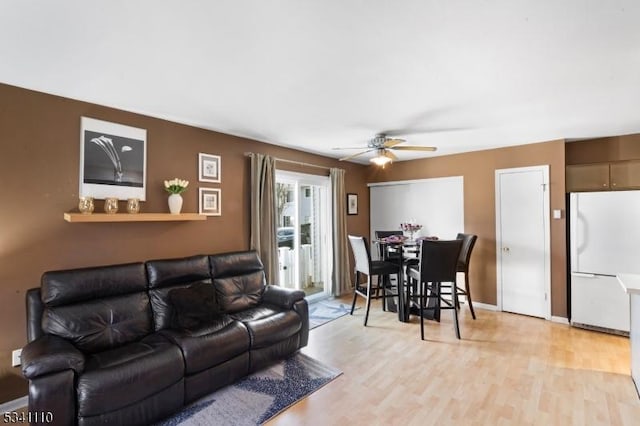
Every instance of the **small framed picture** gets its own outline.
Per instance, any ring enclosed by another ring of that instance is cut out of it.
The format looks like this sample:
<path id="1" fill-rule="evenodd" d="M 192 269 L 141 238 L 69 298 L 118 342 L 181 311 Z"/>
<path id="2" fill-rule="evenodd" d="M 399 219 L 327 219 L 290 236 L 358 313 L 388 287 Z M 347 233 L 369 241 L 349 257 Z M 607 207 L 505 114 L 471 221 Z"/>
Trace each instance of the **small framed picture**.
<path id="1" fill-rule="evenodd" d="M 199 153 L 199 181 L 204 182 L 221 183 L 221 157 L 217 155 L 206 154 L 204 153 Z"/>
<path id="2" fill-rule="evenodd" d="M 350 215 L 357 215 L 358 213 L 358 195 L 354 193 L 348 193 L 347 196 L 347 214 Z"/>
<path id="3" fill-rule="evenodd" d="M 200 187 L 199 190 L 199 214 L 210 216 L 221 216 L 221 188 L 204 188 Z"/>

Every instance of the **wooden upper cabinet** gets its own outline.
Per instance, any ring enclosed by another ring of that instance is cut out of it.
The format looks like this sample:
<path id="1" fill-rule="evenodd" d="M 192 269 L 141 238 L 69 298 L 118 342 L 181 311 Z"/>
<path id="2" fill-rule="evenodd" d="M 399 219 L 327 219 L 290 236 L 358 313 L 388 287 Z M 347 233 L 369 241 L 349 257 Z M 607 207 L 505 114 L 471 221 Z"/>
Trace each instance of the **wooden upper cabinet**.
<path id="1" fill-rule="evenodd" d="M 623 162 L 610 163 L 610 189 L 615 190 L 621 190 L 640 189 L 640 161 L 627 161 Z"/>
<path id="2" fill-rule="evenodd" d="M 609 180 L 609 163 L 602 163 L 598 164 L 574 165 L 566 166 L 566 191 L 569 192 L 592 191 L 601 191 L 610 189 Z"/>

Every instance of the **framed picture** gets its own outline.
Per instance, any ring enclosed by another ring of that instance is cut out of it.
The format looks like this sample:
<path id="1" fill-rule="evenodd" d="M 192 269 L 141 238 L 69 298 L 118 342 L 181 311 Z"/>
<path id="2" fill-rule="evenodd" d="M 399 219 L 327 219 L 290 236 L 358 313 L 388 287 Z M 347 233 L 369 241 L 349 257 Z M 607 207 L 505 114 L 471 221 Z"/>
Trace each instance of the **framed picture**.
<path id="1" fill-rule="evenodd" d="M 116 197 L 121 200 L 136 198 L 146 201 L 146 142 L 147 130 L 81 116 L 80 153 L 79 196 L 90 196 L 100 200 L 110 197 Z"/>
<path id="2" fill-rule="evenodd" d="M 199 153 L 199 181 L 206 182 L 221 183 L 221 157 L 217 155 L 206 154 L 204 153 Z"/>
<path id="3" fill-rule="evenodd" d="M 347 196 L 347 214 L 350 215 L 357 215 L 358 213 L 358 198 L 357 194 L 352 193 L 348 193 Z"/>
<path id="4" fill-rule="evenodd" d="M 221 188 L 204 188 L 200 187 L 199 190 L 199 213 L 204 215 L 213 216 L 221 216 Z"/>

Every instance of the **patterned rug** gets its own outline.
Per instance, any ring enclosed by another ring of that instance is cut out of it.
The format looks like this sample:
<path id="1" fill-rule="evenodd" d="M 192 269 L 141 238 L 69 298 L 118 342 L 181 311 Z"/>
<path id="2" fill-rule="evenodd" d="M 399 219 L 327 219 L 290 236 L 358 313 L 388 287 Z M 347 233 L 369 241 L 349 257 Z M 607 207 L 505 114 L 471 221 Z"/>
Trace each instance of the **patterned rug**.
<path id="1" fill-rule="evenodd" d="M 240 381 L 217 391 L 191 404 L 174 416 L 158 424 L 162 426 L 213 426 L 252 426 L 262 424 L 283 410 L 312 393 L 342 374 L 342 372 L 302 353 L 298 352 L 289 358 L 266 369 L 255 373 Z"/>
<path id="2" fill-rule="evenodd" d="M 312 329 L 350 313 L 351 306 L 335 300 L 324 300 L 309 304 L 309 315 L 310 329 Z"/>

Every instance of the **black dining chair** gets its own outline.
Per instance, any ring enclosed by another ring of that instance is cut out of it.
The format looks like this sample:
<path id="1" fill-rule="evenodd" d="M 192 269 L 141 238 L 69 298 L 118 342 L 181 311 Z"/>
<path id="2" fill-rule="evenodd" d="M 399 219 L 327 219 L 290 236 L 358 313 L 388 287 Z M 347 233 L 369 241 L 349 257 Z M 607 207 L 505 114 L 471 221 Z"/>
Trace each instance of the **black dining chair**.
<path id="1" fill-rule="evenodd" d="M 451 291 L 451 300 L 444 298 L 441 289 L 441 283 L 451 283 L 455 286 L 458 259 L 462 248 L 463 240 L 425 240 L 421 242 L 419 264 L 408 267 L 408 278 L 417 283 L 417 290 L 419 299 L 421 339 L 424 340 L 424 320 L 427 301 L 434 311 L 434 319 L 439 320 L 440 309 L 453 309 L 454 322 L 456 337 L 460 340 L 460 329 L 459 331 L 457 292 Z"/>
<path id="2" fill-rule="evenodd" d="M 419 259 L 410 257 L 403 259 L 400 258 L 403 256 L 402 252 L 394 251 L 396 252 L 389 252 L 387 248 L 383 245 L 379 245 L 379 258 L 382 260 L 386 260 L 405 265 L 405 267 L 417 264 Z M 385 238 L 391 236 L 403 236 L 404 234 L 402 230 L 396 230 L 394 231 L 375 231 L 376 239 L 380 239 Z"/>
<path id="3" fill-rule="evenodd" d="M 379 259 L 382 260 L 399 261 L 400 254 L 395 252 L 389 252 L 385 249 L 384 245 L 379 245 Z M 387 231 L 380 231 L 376 230 L 375 235 L 376 239 L 380 239 L 385 238 L 391 236 L 403 236 L 403 230 Z"/>
<path id="4" fill-rule="evenodd" d="M 367 325 L 371 299 L 382 298 L 382 304 L 383 310 L 386 310 L 386 299 L 397 296 L 390 284 L 389 276 L 395 274 L 399 280 L 400 269 L 400 265 L 392 262 L 384 261 L 372 261 L 368 244 L 365 237 L 359 236 L 355 236 L 349 235 L 348 237 L 352 250 L 355 262 L 355 282 L 354 295 L 350 314 L 353 315 L 357 296 L 361 296 L 365 298 L 366 302 L 366 308 L 364 322 L 365 327 Z M 360 282 L 361 274 L 367 275 L 367 283 Z M 378 278 L 374 286 L 373 279 L 376 275 Z M 377 293 L 382 289 L 382 294 Z"/>
<path id="5" fill-rule="evenodd" d="M 390 251 L 388 246 L 384 244 L 378 244 L 378 259 L 395 263 L 401 265 L 403 264 L 402 253 L 401 251 Z M 378 240 L 392 236 L 402 236 L 404 231 L 400 230 L 395 230 L 391 231 L 377 230 L 375 233 L 375 238 Z M 376 295 L 378 295 L 379 290 L 377 290 Z M 386 286 L 390 283 L 385 283 Z M 384 279 L 389 279 L 388 277 Z"/>
<path id="6" fill-rule="evenodd" d="M 458 239 L 463 241 L 461 250 L 457 265 L 457 272 L 461 272 L 464 273 L 465 283 L 465 290 L 462 289 L 456 285 L 456 290 L 459 296 L 465 296 L 467 302 L 469 306 L 472 317 L 475 321 L 476 317 L 472 302 L 469 280 L 469 269 L 471 254 L 477 239 L 477 235 L 460 233 L 457 236 Z M 458 302 L 459 298 L 456 298 L 456 302 Z M 459 310 L 459 303 L 458 308 Z"/>

